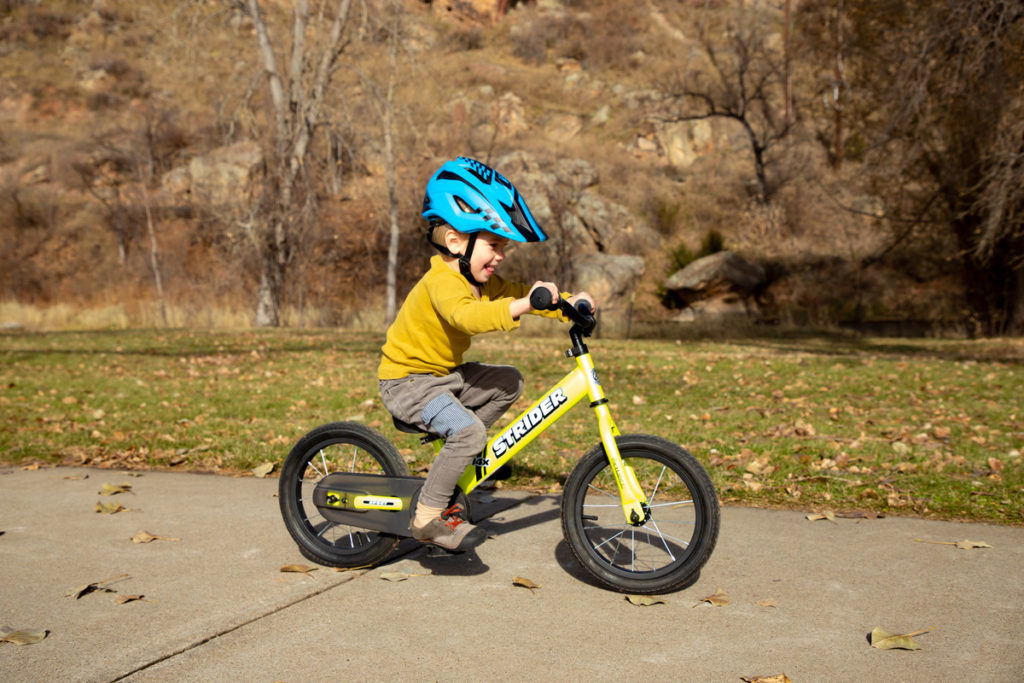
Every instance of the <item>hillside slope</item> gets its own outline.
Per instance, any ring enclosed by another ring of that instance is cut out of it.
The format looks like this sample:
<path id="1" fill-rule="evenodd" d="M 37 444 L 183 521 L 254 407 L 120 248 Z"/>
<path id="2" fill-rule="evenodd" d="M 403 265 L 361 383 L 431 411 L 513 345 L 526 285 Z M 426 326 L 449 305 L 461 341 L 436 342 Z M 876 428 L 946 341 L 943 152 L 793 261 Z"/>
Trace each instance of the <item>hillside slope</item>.
<path id="1" fill-rule="evenodd" d="M 531 252 L 520 250 L 507 265 L 512 276 L 558 278 L 567 287 L 598 288 L 610 315 L 657 323 L 678 315 L 663 304 L 661 285 L 676 266 L 688 261 L 714 232 L 724 236 L 725 246 L 767 266 L 773 282 L 759 294 L 757 314 L 767 319 L 828 324 L 856 318 L 947 318 L 959 299 L 948 272 L 912 256 L 863 268 L 860 261 L 883 245 L 884 234 L 870 228 L 871 198 L 849 184 L 858 171 L 830 172 L 811 126 L 795 128 L 771 203 L 757 201 L 749 145 L 739 124 L 723 119 L 670 122 L 672 88 L 703 69 L 696 40 L 697 29 L 728 31 L 731 9 L 724 3 L 680 3 L 669 13 L 655 3 L 522 1 L 495 22 L 410 0 L 389 25 L 361 15 L 331 89 L 331 112 L 317 140 L 316 227 L 302 234 L 287 275 L 286 324 L 380 324 L 387 243 L 386 172 L 372 90 L 394 78 L 401 241 L 399 291 L 412 285 L 427 258 L 418 216 L 423 183 L 441 161 L 464 153 L 492 163 L 515 181 L 554 239 Z M 265 155 L 265 90 L 252 23 L 225 4 L 138 0 L 7 2 L 0 7 L 0 233 L 0 301 L 119 308 L 131 324 L 155 323 L 158 271 L 171 325 L 200 325 L 247 320 L 254 301 L 253 252 L 244 235 L 249 193 Z M 289 2 L 262 3 L 280 54 L 288 43 Z M 382 30 L 401 25 L 402 49 L 392 72 Z M 778 11 L 766 9 L 758 16 L 768 37 L 778 44 Z M 869 209 L 855 215 L 837 207 L 856 203 Z"/>

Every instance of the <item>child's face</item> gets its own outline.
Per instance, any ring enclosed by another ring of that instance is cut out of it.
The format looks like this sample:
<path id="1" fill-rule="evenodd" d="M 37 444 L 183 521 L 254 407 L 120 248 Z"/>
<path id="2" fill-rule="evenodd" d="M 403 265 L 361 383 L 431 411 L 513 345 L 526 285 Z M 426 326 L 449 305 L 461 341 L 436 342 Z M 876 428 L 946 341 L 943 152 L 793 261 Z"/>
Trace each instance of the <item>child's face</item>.
<path id="1" fill-rule="evenodd" d="M 490 279 L 497 267 L 505 258 L 504 252 L 509 240 L 505 238 L 486 232 L 479 232 L 470 260 L 470 270 L 473 277 L 477 282 L 483 283 Z M 468 236 L 451 230 L 448 236 L 455 237 L 456 241 L 449 245 L 451 252 L 463 254 L 468 246 Z"/>
<path id="2" fill-rule="evenodd" d="M 504 252 L 509 240 L 490 233 L 480 232 L 470 259 L 470 269 L 473 276 L 477 281 L 483 283 L 490 279 L 497 267 L 505 258 Z"/>

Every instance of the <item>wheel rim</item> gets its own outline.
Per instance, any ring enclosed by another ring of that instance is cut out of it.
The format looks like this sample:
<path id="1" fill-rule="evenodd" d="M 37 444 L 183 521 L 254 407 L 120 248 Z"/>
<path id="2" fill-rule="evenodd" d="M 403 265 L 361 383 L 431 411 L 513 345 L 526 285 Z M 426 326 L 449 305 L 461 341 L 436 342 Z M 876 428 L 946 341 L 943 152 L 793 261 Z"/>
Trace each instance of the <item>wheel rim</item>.
<path id="1" fill-rule="evenodd" d="M 703 511 L 695 504 L 694 485 L 687 473 L 674 463 L 653 453 L 628 457 L 623 452 L 623 462 L 633 468 L 647 500 L 649 518 L 642 526 L 633 526 L 625 521 L 619 494 L 610 466 L 606 464 L 595 467 L 587 481 L 578 518 L 582 524 L 581 530 L 588 554 L 611 571 L 625 577 L 642 576 L 656 578 L 676 570 L 687 560 L 695 546 L 703 525 Z"/>
<path id="2" fill-rule="evenodd" d="M 339 472 L 375 474 L 393 474 L 373 453 L 354 441 L 331 440 L 313 447 L 306 454 L 293 483 L 296 496 L 296 506 L 299 512 L 304 532 L 312 543 L 329 548 L 333 554 L 356 554 L 364 551 L 381 538 L 380 533 L 329 521 L 320 512 L 313 502 L 313 492 L 317 484 L 327 475 Z"/>

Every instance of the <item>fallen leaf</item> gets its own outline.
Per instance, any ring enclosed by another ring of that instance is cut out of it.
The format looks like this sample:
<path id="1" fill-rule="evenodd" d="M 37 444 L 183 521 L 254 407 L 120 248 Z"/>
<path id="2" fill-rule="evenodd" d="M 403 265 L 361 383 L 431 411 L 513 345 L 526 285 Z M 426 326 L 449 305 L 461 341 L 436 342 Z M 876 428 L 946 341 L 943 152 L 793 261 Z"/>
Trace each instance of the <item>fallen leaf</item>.
<path id="1" fill-rule="evenodd" d="M 822 513 L 810 514 L 806 515 L 806 519 L 810 521 L 828 520 L 829 521 L 835 523 L 835 513 L 832 511 L 826 511 Z"/>
<path id="2" fill-rule="evenodd" d="M 127 508 L 115 501 L 106 502 L 98 501 L 94 507 L 95 512 L 105 514 L 114 514 L 126 510 Z"/>
<path id="3" fill-rule="evenodd" d="M 920 646 L 913 640 L 913 636 L 919 635 L 932 630 L 931 628 L 907 634 L 893 634 L 879 627 L 875 627 L 872 631 L 870 635 L 871 646 L 878 649 L 896 649 L 919 650 Z"/>
<path id="4" fill-rule="evenodd" d="M 835 516 L 839 518 L 856 519 L 866 519 L 870 520 L 883 518 L 885 517 L 884 513 L 862 510 L 850 510 L 836 513 Z"/>
<path id="5" fill-rule="evenodd" d="M 523 587 L 531 590 L 531 592 L 536 589 L 541 587 L 537 584 L 531 580 L 527 578 L 517 576 L 513 578 L 513 585 Z"/>
<path id="6" fill-rule="evenodd" d="M 137 544 L 148 543 L 156 540 L 171 541 L 180 541 L 180 538 L 163 537 L 151 534 L 148 532 L 143 530 L 138 532 L 131 538 L 132 542 Z"/>
<path id="7" fill-rule="evenodd" d="M 133 595 L 117 594 L 115 598 L 117 604 L 123 604 L 134 601 L 138 601 L 151 602 L 151 601 L 142 599 L 145 597 L 142 595 Z"/>
<path id="8" fill-rule="evenodd" d="M 78 599 L 94 591 L 99 590 L 99 586 L 94 583 L 71 589 L 65 593 L 65 597 L 73 597 Z"/>
<path id="9" fill-rule="evenodd" d="M 714 606 L 724 606 L 729 605 L 731 601 L 728 595 L 719 588 L 714 594 L 705 597 L 698 601 L 693 607 L 700 605 L 702 603 L 706 602 Z"/>
<path id="10" fill-rule="evenodd" d="M 791 683 L 791 680 L 785 673 L 768 676 L 741 677 L 741 680 L 750 683 Z"/>
<path id="11" fill-rule="evenodd" d="M 633 405 L 644 405 L 646 402 L 644 397 L 637 395 L 633 395 L 632 399 Z"/>
<path id="12" fill-rule="evenodd" d="M 302 573 L 308 575 L 310 571 L 315 571 L 319 567 L 312 567 L 305 565 L 289 564 L 281 567 L 279 572 L 285 572 Z"/>
<path id="13" fill-rule="evenodd" d="M 24 645 L 37 643 L 44 639 L 48 635 L 49 631 L 44 629 L 38 630 L 13 630 L 5 626 L 0 628 L 0 642 L 7 642 L 19 645 Z"/>
<path id="14" fill-rule="evenodd" d="M 778 607 L 777 601 L 773 598 L 763 598 L 755 603 L 762 607 Z"/>
<path id="15" fill-rule="evenodd" d="M 266 462 L 254 468 L 251 471 L 255 477 L 260 478 L 264 478 L 273 471 L 274 467 L 274 462 Z"/>
<path id="16" fill-rule="evenodd" d="M 915 539 L 915 542 L 943 545 L 950 545 L 960 549 L 993 548 L 990 544 L 980 541 L 973 541 L 965 539 L 958 541 L 938 541 L 922 539 Z"/>
<path id="17" fill-rule="evenodd" d="M 107 496 L 111 496 L 123 493 L 131 492 L 132 486 L 128 484 L 115 484 L 105 483 L 99 491 L 98 490 L 99 495 Z"/>
<path id="18" fill-rule="evenodd" d="M 641 606 L 650 606 L 660 604 L 665 604 L 665 601 L 651 596 L 637 595 L 626 595 L 625 599 L 634 605 Z"/>
<path id="19" fill-rule="evenodd" d="M 78 599 L 92 592 L 99 590 L 112 593 L 111 589 L 105 587 L 105 585 L 121 579 L 128 578 L 129 574 L 123 574 L 106 580 L 93 582 L 76 588 L 71 589 L 65 593 L 65 597 L 72 597 Z"/>
<path id="20" fill-rule="evenodd" d="M 89 478 L 89 474 L 83 474 L 79 475 L 72 475 L 64 476 L 63 479 L 68 480 L 83 480 Z"/>

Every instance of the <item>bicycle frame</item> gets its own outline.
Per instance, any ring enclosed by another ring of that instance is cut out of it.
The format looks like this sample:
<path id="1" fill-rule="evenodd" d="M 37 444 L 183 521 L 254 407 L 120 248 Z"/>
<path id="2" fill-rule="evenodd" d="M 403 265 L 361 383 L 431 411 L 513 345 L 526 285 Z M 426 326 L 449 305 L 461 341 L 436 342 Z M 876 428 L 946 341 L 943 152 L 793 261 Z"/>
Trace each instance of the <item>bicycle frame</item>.
<path id="1" fill-rule="evenodd" d="M 511 459 L 586 396 L 596 416 L 601 439 L 619 489 L 624 514 L 627 522 L 636 525 L 647 519 L 646 498 L 631 468 L 623 463 L 615 439 L 620 433 L 613 420 L 590 353 L 578 338 L 574 337 L 576 344 L 567 354 L 575 357 L 577 366 L 501 431 L 490 440 L 483 451 L 465 471 L 458 482 L 458 487 L 467 495 L 504 464 Z"/>

